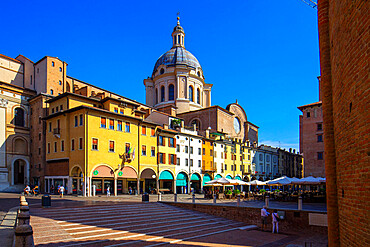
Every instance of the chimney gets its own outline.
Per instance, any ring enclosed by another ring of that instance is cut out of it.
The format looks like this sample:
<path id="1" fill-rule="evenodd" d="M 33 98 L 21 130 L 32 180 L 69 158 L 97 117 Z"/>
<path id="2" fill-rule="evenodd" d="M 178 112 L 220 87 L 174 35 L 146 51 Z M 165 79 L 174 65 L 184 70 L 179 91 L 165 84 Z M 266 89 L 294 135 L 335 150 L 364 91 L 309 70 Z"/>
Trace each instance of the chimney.
<path id="1" fill-rule="evenodd" d="M 209 129 L 207 129 L 206 132 L 206 138 L 209 138 Z"/>
<path id="2" fill-rule="evenodd" d="M 196 124 L 193 124 L 193 131 L 196 131 Z"/>
<path id="3" fill-rule="evenodd" d="M 163 124 L 163 128 L 166 129 L 168 129 L 168 124 Z"/>

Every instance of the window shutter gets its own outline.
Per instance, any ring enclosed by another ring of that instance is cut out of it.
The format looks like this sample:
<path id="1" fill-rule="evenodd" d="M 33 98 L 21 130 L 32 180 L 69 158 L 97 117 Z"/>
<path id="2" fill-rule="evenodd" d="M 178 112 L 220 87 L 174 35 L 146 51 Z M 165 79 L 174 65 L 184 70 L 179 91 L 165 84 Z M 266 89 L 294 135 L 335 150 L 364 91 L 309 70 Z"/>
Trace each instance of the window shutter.
<path id="1" fill-rule="evenodd" d="M 166 156 L 163 152 L 163 164 L 166 164 Z"/>
<path id="2" fill-rule="evenodd" d="M 160 161 L 160 153 L 157 153 L 157 162 L 159 165 Z"/>
<path id="3" fill-rule="evenodd" d="M 177 165 L 177 155 L 174 155 L 174 165 Z"/>
<path id="4" fill-rule="evenodd" d="M 168 154 L 168 163 L 171 164 L 171 154 Z"/>
<path id="5" fill-rule="evenodd" d="M 176 147 L 176 138 L 174 138 L 174 147 Z"/>
<path id="6" fill-rule="evenodd" d="M 171 138 L 169 136 L 168 141 L 168 147 L 171 147 L 171 140 L 170 142 Z"/>
<path id="7" fill-rule="evenodd" d="M 166 144 L 166 139 L 167 138 L 163 137 L 163 146 L 167 145 Z"/>

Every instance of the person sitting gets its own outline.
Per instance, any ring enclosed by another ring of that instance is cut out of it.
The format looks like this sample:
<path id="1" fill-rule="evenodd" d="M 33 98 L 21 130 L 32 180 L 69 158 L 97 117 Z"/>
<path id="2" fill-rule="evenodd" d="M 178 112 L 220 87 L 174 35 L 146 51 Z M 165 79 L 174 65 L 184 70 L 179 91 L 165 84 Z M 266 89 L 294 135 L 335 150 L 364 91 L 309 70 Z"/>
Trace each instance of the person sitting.
<path id="1" fill-rule="evenodd" d="M 25 195 L 29 195 L 31 190 L 29 185 L 27 185 L 24 190 Z"/>

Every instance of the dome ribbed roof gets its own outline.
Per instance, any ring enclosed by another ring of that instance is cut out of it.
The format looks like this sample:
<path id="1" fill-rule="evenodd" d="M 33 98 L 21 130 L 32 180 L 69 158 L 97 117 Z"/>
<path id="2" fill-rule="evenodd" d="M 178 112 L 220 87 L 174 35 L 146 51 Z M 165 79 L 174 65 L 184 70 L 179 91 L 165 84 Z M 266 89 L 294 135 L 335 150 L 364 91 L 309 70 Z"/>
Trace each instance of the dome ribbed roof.
<path id="1" fill-rule="evenodd" d="M 162 55 L 157 61 L 155 65 L 153 70 L 153 74 L 156 72 L 157 68 L 161 65 L 171 66 L 180 65 L 185 65 L 189 66 L 193 68 L 197 68 L 201 67 L 200 64 L 194 55 L 192 54 L 184 48 L 182 47 L 174 47 Z"/>

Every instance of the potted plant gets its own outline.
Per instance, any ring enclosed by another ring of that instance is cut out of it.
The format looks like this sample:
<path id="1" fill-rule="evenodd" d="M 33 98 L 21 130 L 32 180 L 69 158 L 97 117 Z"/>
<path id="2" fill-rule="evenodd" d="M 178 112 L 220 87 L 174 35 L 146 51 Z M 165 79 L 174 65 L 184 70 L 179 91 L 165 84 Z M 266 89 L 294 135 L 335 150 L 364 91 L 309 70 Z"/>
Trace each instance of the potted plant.
<path id="1" fill-rule="evenodd" d="M 231 190 L 227 190 L 226 192 L 225 190 L 225 195 L 227 199 L 230 199 L 232 195 L 232 191 Z"/>

